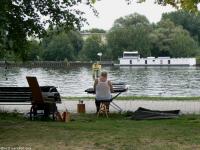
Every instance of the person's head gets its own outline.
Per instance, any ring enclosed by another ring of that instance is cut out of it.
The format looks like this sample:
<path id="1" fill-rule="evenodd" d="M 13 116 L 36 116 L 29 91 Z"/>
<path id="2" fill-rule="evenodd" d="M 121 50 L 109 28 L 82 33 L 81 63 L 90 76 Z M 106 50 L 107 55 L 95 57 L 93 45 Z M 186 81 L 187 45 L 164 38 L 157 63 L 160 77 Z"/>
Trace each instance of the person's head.
<path id="1" fill-rule="evenodd" d="M 107 72 L 106 71 L 102 71 L 101 73 L 101 77 L 106 78 L 107 78 Z"/>

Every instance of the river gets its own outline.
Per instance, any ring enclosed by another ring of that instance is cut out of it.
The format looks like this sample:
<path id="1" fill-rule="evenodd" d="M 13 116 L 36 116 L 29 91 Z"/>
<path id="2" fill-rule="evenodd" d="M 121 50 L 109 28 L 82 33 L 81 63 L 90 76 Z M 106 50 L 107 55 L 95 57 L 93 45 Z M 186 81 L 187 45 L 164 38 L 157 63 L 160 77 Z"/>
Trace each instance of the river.
<path id="1" fill-rule="evenodd" d="M 109 79 L 113 82 L 125 82 L 129 86 L 129 90 L 121 95 L 124 96 L 200 96 L 200 67 L 137 67 L 118 67 L 110 66 L 108 67 L 103 67 L 103 70 L 107 71 L 109 75 Z M 29 86 L 26 80 L 26 76 L 37 76 L 38 81 L 41 86 L 50 85 L 56 86 L 62 97 L 63 96 L 89 96 L 83 91 L 86 89 L 93 86 L 92 71 L 90 67 L 76 67 L 72 68 L 62 68 L 58 69 L 48 68 L 8 68 L 7 72 L 4 68 L 0 68 L 0 86 Z"/>

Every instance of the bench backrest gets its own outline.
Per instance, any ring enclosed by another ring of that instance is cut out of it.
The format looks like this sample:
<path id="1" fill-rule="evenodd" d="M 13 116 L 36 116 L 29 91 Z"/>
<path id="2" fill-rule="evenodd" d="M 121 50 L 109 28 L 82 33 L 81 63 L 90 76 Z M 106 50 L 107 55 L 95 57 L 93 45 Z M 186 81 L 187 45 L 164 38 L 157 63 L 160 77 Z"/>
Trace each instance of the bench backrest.
<path id="1" fill-rule="evenodd" d="M 32 102 L 37 103 L 44 103 L 44 99 L 42 95 L 42 92 L 40 88 L 36 77 L 27 76 L 26 78 L 27 80 L 32 93 Z"/>

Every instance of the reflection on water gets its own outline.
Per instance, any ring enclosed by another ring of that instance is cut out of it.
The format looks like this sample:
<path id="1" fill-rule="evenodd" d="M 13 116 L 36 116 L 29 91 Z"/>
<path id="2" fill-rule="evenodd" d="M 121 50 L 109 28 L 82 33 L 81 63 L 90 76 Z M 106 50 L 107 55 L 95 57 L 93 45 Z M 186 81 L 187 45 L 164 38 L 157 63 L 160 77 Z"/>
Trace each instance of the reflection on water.
<path id="1" fill-rule="evenodd" d="M 131 95 L 144 96 L 200 96 L 200 68 L 196 67 L 103 67 L 103 69 L 109 73 L 109 78 L 114 82 L 126 82 L 129 86 L 129 91 L 122 95 L 126 95 L 133 96 Z M 90 67 L 77 67 L 75 68 L 66 69 L 62 68 L 61 69 L 33 68 L 9 68 L 7 72 L 7 76 L 8 80 L 6 80 L 5 75 L 5 69 L 0 67 L 0 86 L 28 86 L 26 79 L 26 76 L 37 76 L 40 86 L 49 85 L 53 85 L 57 87 L 62 96 L 88 96 L 84 91 L 86 89 L 93 86 L 92 71 Z"/>

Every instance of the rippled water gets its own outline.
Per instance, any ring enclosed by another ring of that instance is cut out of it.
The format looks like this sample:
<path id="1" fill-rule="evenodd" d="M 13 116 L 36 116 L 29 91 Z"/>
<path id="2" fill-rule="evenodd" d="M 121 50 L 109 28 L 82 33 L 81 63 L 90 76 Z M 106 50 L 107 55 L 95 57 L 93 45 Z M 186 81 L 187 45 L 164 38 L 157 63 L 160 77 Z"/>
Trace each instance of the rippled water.
<path id="1" fill-rule="evenodd" d="M 200 96 L 200 67 L 103 67 L 103 69 L 109 73 L 109 78 L 114 82 L 126 82 L 129 86 L 129 91 L 122 95 L 126 95 L 133 96 L 131 95 L 144 96 Z M 0 86 L 28 86 L 26 79 L 26 76 L 36 76 L 41 86 L 49 85 L 53 85 L 57 87 L 62 96 L 84 96 L 88 95 L 83 91 L 86 89 L 93 86 L 92 71 L 90 67 L 78 67 L 71 69 L 63 69 L 31 68 L 9 68 L 7 72 L 7 76 L 8 80 L 6 80 L 5 75 L 5 69 L 0 67 Z"/>

